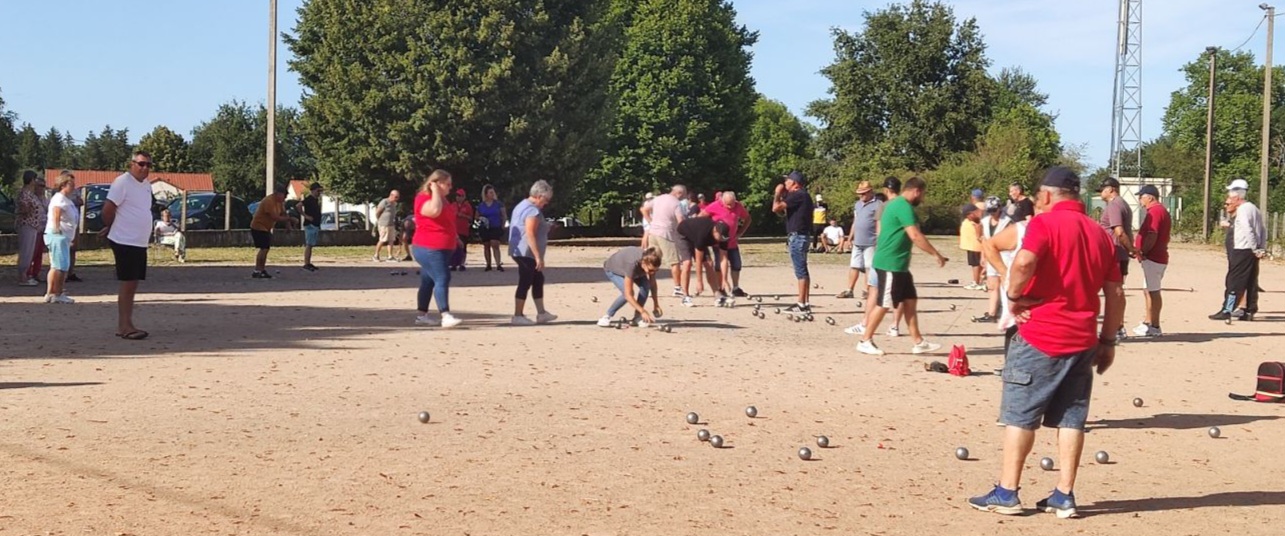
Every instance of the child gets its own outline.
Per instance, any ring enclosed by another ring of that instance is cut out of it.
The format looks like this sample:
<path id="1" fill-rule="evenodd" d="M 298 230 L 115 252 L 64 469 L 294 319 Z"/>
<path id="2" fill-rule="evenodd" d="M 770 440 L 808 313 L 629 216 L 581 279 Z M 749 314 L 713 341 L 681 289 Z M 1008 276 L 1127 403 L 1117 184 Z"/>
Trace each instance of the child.
<path id="1" fill-rule="evenodd" d="M 987 290 L 986 285 L 982 281 L 981 248 L 981 230 L 980 221 L 981 211 L 975 204 L 964 204 L 961 210 L 963 218 L 959 231 L 960 237 L 960 248 L 967 252 L 968 263 L 972 272 L 972 282 L 963 287 L 968 290 Z"/>
<path id="2" fill-rule="evenodd" d="M 659 248 L 624 247 L 604 261 L 605 275 L 621 293 L 610 306 L 605 315 L 596 324 L 601 327 L 612 327 L 614 315 L 628 303 L 634 310 L 634 322 L 640 327 L 645 327 L 663 315 L 657 290 L 656 274 L 663 261 Z M 649 294 L 653 301 L 653 310 L 650 314 L 644 307 Z"/>

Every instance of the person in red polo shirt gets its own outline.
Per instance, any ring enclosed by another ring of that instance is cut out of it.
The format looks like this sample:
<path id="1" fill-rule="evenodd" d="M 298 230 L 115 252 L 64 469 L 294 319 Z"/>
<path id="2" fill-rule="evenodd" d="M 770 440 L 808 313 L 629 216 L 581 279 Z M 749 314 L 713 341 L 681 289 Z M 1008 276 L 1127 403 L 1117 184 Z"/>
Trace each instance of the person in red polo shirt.
<path id="1" fill-rule="evenodd" d="M 1159 200 L 1160 196 L 1158 188 L 1152 185 L 1144 185 L 1137 194 L 1145 212 L 1136 237 L 1137 258 L 1142 266 L 1145 282 L 1145 306 L 1143 322 L 1133 330 L 1134 335 L 1153 338 L 1161 336 L 1160 317 L 1163 302 L 1161 297 L 1162 283 L 1169 259 L 1168 246 L 1170 239 L 1172 223 L 1169 212 Z"/>
<path id="2" fill-rule="evenodd" d="M 1114 363 L 1117 330 L 1122 326 L 1125 301 L 1121 271 L 1115 259 L 1115 239 L 1085 214 L 1085 208 L 1079 200 L 1080 180 L 1069 168 L 1053 167 L 1045 175 L 1035 203 L 1045 211 L 1030 221 L 1021 247 L 1012 264 L 1006 291 L 1011 313 L 1019 319 L 1019 329 L 1007 353 L 1002 378 L 1001 422 L 1005 425 L 1002 468 L 999 482 L 990 493 L 967 500 L 976 509 L 1010 515 L 1023 513 L 1017 492 L 1024 464 L 1034 444 L 1035 432 L 1041 425 L 1058 428 L 1060 480 L 1049 497 L 1036 503 L 1037 508 L 1064 518 L 1077 516 L 1073 491 L 1084 440 L 1084 427 L 1088 412 L 1094 366 L 1101 375 Z M 1099 291 L 1106 300 L 1104 319 L 1099 329 L 1097 318 L 1100 308 Z"/>

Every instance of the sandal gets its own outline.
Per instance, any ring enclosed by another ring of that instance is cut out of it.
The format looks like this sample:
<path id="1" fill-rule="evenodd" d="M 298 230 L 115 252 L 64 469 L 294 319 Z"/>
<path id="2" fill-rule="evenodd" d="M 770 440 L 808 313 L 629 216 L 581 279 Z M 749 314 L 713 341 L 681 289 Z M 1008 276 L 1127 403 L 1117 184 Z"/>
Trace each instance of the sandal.
<path id="1" fill-rule="evenodd" d="M 121 338 L 129 340 L 142 340 L 147 338 L 149 334 L 148 332 L 140 330 L 135 330 L 128 333 L 120 334 L 122 333 L 117 333 L 116 335 Z"/>

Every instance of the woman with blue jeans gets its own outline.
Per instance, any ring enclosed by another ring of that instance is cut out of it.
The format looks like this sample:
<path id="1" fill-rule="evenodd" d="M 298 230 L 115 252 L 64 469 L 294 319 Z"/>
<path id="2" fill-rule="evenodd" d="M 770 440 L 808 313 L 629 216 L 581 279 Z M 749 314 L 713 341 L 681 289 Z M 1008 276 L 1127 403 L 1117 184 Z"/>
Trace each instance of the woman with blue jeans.
<path id="1" fill-rule="evenodd" d="M 626 247 L 615 253 L 604 262 L 605 275 L 621 293 L 607 310 L 606 315 L 597 322 L 600 327 L 611 327 L 614 315 L 627 304 L 635 310 L 634 319 L 642 327 L 663 315 L 657 290 L 656 275 L 663 261 L 662 255 L 657 247 L 652 247 L 645 249 L 638 247 Z M 653 301 L 653 311 L 649 314 L 644 305 L 649 295 Z"/>
<path id="2" fill-rule="evenodd" d="M 528 199 L 524 200 L 515 207 L 509 227 L 509 239 L 510 255 L 518 266 L 519 280 L 515 296 L 515 308 L 511 323 L 518 326 L 550 323 L 558 318 L 544 308 L 543 298 L 544 274 L 549 225 L 541 211 L 551 200 L 553 193 L 552 188 L 546 181 L 540 180 L 531 187 Z M 524 316 L 524 308 L 528 293 L 533 299 L 538 315 L 534 321 Z"/>
<path id="3" fill-rule="evenodd" d="M 45 230 L 44 240 L 50 254 L 51 267 L 48 276 L 45 303 L 71 304 L 75 301 L 66 295 L 64 286 L 71 263 L 71 255 L 70 248 L 76 237 L 79 212 L 75 204 L 69 197 L 75 189 L 74 177 L 69 171 L 63 171 L 55 181 L 55 194 L 49 204 L 47 223 Z"/>
<path id="4" fill-rule="evenodd" d="M 456 214 L 454 205 L 445 200 L 452 187 L 452 176 L 444 170 L 435 170 L 429 176 L 414 199 L 415 233 L 412 240 L 412 256 L 420 266 L 421 284 L 418 292 L 416 324 L 448 328 L 457 326 L 461 321 L 449 312 L 449 287 L 451 279 L 449 264 L 459 244 L 459 239 L 456 232 Z M 441 319 L 432 318 L 428 312 L 429 304 L 436 297 Z"/>

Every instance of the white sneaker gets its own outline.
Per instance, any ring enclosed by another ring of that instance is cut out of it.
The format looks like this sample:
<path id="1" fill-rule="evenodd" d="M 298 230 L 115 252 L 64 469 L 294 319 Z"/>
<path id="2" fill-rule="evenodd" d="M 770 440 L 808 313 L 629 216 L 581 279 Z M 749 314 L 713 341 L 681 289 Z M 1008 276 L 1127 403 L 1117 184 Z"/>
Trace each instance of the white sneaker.
<path id="1" fill-rule="evenodd" d="M 644 329 L 649 328 L 651 324 L 641 319 L 637 319 L 634 323 L 636 327 Z"/>
<path id="2" fill-rule="evenodd" d="M 52 294 L 46 294 L 43 299 L 43 302 L 47 304 L 54 303 L 55 303 L 55 300 L 56 296 Z"/>
<path id="3" fill-rule="evenodd" d="M 884 355 L 884 352 L 880 349 L 871 341 L 867 341 L 863 340 L 858 343 L 856 347 L 857 351 L 863 354 L 879 356 Z"/>
<path id="4" fill-rule="evenodd" d="M 1139 325 L 1135 327 L 1132 331 L 1136 336 L 1145 337 L 1151 327 L 1144 323 L 1140 323 Z"/>
<path id="5" fill-rule="evenodd" d="M 435 327 L 442 325 L 438 320 L 429 314 L 425 313 L 427 314 L 417 315 L 415 320 L 415 324 L 424 326 Z"/>
<path id="6" fill-rule="evenodd" d="M 53 296 L 53 303 L 64 304 L 74 304 L 76 300 L 64 294 Z"/>
<path id="7" fill-rule="evenodd" d="M 26 279 L 28 280 L 18 282 L 18 286 L 38 286 L 39 282 L 34 279 Z"/>
<path id="8" fill-rule="evenodd" d="M 441 327 L 445 328 L 449 328 L 457 326 L 461 323 L 461 320 L 455 317 L 449 313 L 441 313 Z"/>
<path id="9" fill-rule="evenodd" d="M 900 335 L 899 329 L 895 326 L 888 328 L 886 335 L 889 337 L 899 337 Z"/>
<path id="10" fill-rule="evenodd" d="M 608 328 L 613 326 L 613 319 L 609 316 L 605 316 L 600 318 L 597 322 L 597 326 L 602 327 Z"/>
<path id="11" fill-rule="evenodd" d="M 694 307 L 693 299 L 689 296 L 684 296 L 681 303 L 685 307 Z"/>
<path id="12" fill-rule="evenodd" d="M 1149 338 L 1153 338 L 1162 336 L 1162 332 L 1160 328 L 1152 327 L 1148 326 L 1147 332 L 1142 336 Z"/>
<path id="13" fill-rule="evenodd" d="M 557 320 L 558 316 L 556 314 L 550 313 L 546 311 L 538 314 L 535 320 L 535 324 L 547 324 Z"/>
<path id="14" fill-rule="evenodd" d="M 851 335 L 864 335 L 866 329 L 864 324 L 856 324 L 849 327 L 844 330 L 845 333 Z"/>
<path id="15" fill-rule="evenodd" d="M 941 345 L 929 342 L 926 340 L 920 340 L 922 341 L 912 347 L 912 354 L 921 354 L 935 352 L 941 349 Z"/>
<path id="16" fill-rule="evenodd" d="M 520 315 L 516 315 L 511 318 L 511 325 L 518 326 L 528 326 L 535 325 L 536 322 L 524 316 Z"/>
<path id="17" fill-rule="evenodd" d="M 673 290 L 673 296 L 676 297 L 684 297 L 684 294 L 681 288 L 682 287 L 675 286 Z"/>
<path id="18" fill-rule="evenodd" d="M 382 262 L 382 260 L 378 255 L 374 255 L 373 257 L 372 255 L 372 262 Z"/>

